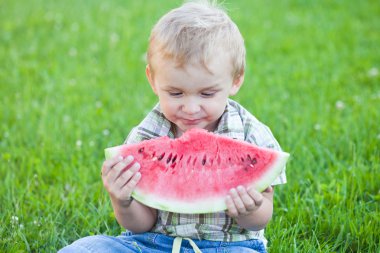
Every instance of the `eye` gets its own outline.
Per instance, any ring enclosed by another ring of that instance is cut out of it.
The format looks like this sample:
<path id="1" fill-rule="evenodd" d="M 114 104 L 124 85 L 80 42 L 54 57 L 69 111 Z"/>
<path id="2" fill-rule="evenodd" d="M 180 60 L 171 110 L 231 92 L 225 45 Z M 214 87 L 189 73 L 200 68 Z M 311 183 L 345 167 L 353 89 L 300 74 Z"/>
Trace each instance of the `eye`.
<path id="1" fill-rule="evenodd" d="M 182 92 L 168 92 L 170 96 L 174 97 L 178 97 L 182 95 Z"/>
<path id="2" fill-rule="evenodd" d="M 202 92 L 201 95 L 203 97 L 209 98 L 207 97 L 213 97 L 214 96 L 216 92 Z"/>

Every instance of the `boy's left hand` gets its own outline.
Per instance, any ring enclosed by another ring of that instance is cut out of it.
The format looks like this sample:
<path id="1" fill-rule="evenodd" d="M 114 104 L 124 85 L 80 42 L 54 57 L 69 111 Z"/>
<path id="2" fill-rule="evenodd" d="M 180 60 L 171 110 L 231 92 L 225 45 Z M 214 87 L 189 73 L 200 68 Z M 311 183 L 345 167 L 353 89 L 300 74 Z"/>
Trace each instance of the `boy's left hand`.
<path id="1" fill-rule="evenodd" d="M 226 199 L 227 210 L 227 214 L 231 217 L 237 218 L 235 217 L 247 215 L 257 210 L 262 205 L 264 198 L 263 194 L 259 192 L 252 188 L 247 189 L 241 185 L 236 188 L 232 188 L 229 193 Z M 269 193 L 273 191 L 273 188 L 270 186 L 263 191 Z"/>

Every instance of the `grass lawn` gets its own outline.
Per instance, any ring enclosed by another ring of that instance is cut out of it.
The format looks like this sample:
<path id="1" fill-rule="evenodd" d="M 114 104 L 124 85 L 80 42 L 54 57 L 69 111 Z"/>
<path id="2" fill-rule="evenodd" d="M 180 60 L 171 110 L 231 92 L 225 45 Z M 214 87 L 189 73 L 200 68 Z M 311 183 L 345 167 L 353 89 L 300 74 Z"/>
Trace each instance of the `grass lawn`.
<path id="1" fill-rule="evenodd" d="M 169 9 L 179 5 L 181 1 L 94 0 L 84 1 L 0 0 L 0 97 L 0 252 L 52 252 L 83 236 L 104 233 L 117 236 L 122 230 L 116 221 L 107 195 L 102 186 L 100 174 L 104 148 L 122 143 L 132 127 L 138 123 L 157 101 L 145 78 L 144 55 L 150 30 L 157 19 Z M 289 0 L 270 2 L 264 1 L 238 0 L 225 3 L 245 38 L 247 50 L 247 72 L 241 92 L 234 98 L 270 127 L 284 149 L 292 154 L 287 170 L 288 184 L 276 188 L 274 216 L 266 231 L 270 252 L 380 252 L 380 234 L 380 3 L 371 0 L 355 1 L 305 1 Z"/>

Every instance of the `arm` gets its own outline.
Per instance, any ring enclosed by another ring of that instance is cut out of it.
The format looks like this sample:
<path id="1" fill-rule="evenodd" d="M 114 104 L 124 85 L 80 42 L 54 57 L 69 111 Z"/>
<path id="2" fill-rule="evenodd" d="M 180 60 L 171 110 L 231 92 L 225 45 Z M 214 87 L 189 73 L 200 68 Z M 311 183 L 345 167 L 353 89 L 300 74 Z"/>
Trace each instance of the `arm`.
<path id="1" fill-rule="evenodd" d="M 138 163 L 133 163 L 133 156 L 129 156 L 126 158 L 118 157 L 107 160 L 103 163 L 102 170 L 102 178 L 104 186 L 110 196 L 111 201 L 115 214 L 117 220 L 120 225 L 129 230 L 136 233 L 148 232 L 155 224 L 157 217 L 157 211 L 131 199 L 131 194 L 141 177 L 139 172 L 140 166 Z"/>
<path id="2" fill-rule="evenodd" d="M 228 215 L 235 218 L 237 223 L 243 228 L 256 231 L 260 230 L 266 227 L 272 216 L 273 212 L 273 198 L 274 192 L 272 187 L 268 187 L 265 191 L 261 193 L 257 191 L 252 188 L 246 189 L 240 186 L 235 189 L 231 189 L 230 193 L 227 197 L 226 202 L 228 210 Z"/>
<path id="3" fill-rule="evenodd" d="M 126 207 L 121 204 L 116 200 L 111 199 L 112 204 L 115 214 L 116 218 L 119 224 L 125 228 L 135 233 L 141 233 L 149 231 L 154 225 L 156 221 L 157 215 L 157 211 L 142 204 L 137 201 L 131 201 L 130 205 Z"/>

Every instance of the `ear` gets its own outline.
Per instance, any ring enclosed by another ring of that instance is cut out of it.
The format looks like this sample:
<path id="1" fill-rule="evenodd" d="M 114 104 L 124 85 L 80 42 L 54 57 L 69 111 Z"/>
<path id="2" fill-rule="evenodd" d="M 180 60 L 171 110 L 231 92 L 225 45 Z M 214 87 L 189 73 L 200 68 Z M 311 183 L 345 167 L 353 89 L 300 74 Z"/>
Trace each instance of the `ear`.
<path id="1" fill-rule="evenodd" d="M 236 94 L 237 94 L 237 93 L 242 85 L 244 81 L 244 72 L 241 73 L 243 74 L 238 75 L 238 77 L 234 79 L 229 95 L 232 96 Z"/>
<path id="2" fill-rule="evenodd" d="M 153 75 L 151 68 L 149 64 L 147 64 L 146 69 L 146 76 L 151 87 L 154 93 L 157 95 L 157 91 L 155 85 Z"/>

